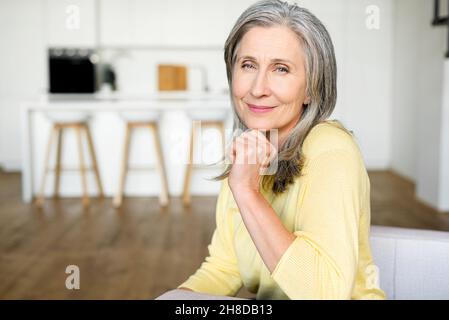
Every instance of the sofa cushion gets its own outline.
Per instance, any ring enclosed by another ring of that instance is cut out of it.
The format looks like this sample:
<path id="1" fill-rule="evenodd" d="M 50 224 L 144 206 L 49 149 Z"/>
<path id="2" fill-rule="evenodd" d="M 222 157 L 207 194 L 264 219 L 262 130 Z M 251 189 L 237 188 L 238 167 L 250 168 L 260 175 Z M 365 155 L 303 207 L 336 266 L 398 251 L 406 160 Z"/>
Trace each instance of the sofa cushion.
<path id="1" fill-rule="evenodd" d="M 388 299 L 449 299 L 449 232 L 375 226 L 371 227 L 371 243 L 374 262 L 379 268 L 381 288 L 385 291 Z"/>

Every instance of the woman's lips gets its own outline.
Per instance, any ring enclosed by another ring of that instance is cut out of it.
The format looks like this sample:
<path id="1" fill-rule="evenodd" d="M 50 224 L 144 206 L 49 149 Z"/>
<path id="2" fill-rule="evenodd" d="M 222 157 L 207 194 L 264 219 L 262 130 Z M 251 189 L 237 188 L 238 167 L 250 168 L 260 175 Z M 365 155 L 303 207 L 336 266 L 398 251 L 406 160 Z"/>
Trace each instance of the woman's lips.
<path id="1" fill-rule="evenodd" d="M 249 109 L 253 112 L 258 113 L 266 113 L 272 111 L 275 107 L 266 106 L 262 106 L 250 104 L 247 104 Z"/>

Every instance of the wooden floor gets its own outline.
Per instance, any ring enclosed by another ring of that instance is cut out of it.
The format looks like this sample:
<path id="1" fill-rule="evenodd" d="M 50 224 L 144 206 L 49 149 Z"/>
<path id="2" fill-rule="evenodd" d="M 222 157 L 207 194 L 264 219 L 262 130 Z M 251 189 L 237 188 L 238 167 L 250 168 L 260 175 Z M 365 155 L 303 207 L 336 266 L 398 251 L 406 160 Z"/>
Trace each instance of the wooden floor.
<path id="1" fill-rule="evenodd" d="M 121 210 L 112 209 L 111 200 L 94 201 L 88 210 L 83 210 L 80 199 L 49 200 L 41 211 L 33 206 L 22 203 L 20 196 L 20 174 L 0 173 L 0 299 L 151 299 L 178 285 L 197 269 L 207 253 L 207 249 L 214 226 L 214 214 L 216 197 L 194 197 L 190 210 L 183 209 L 179 198 L 172 199 L 169 208 L 161 211 L 156 198 L 140 198 L 126 199 Z M 389 172 L 370 172 L 372 190 L 372 224 L 442 230 L 449 230 L 449 214 L 437 213 L 413 199 L 413 184 Z M 65 270 L 68 265 L 77 265 L 80 269 L 80 290 L 68 290 L 65 286 L 66 275 Z M 243 290 L 238 296 L 251 296 Z"/>

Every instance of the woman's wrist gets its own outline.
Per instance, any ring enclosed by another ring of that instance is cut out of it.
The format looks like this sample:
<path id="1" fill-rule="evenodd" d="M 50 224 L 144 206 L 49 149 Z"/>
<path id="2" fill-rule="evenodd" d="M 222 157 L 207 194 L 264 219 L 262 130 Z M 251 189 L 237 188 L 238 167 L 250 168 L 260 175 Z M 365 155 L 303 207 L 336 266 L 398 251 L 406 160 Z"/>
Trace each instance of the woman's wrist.
<path id="1" fill-rule="evenodd" d="M 251 188 L 240 187 L 238 188 L 234 188 L 232 191 L 234 199 L 236 203 L 239 207 L 246 206 L 259 200 L 263 197 L 259 191 Z"/>

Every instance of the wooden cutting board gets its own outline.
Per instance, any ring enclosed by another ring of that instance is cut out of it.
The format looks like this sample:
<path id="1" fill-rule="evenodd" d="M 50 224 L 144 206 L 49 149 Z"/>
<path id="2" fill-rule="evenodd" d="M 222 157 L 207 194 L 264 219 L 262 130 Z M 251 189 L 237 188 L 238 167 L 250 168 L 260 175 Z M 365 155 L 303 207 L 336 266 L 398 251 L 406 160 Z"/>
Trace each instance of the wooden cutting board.
<path id="1" fill-rule="evenodd" d="M 187 90 L 187 67 L 180 65 L 164 65 L 160 64 L 162 65 L 158 65 L 158 87 L 159 91 L 170 91 Z"/>

